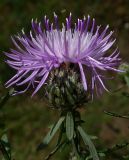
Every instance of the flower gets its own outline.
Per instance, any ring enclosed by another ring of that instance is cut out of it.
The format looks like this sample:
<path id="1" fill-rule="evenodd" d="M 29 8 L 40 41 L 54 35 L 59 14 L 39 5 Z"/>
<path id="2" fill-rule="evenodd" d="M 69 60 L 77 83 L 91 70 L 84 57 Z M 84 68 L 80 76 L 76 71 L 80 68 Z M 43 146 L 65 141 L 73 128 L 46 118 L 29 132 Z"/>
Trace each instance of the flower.
<path id="1" fill-rule="evenodd" d="M 82 19 L 78 19 L 77 24 L 76 22 L 73 28 L 71 25 L 71 13 L 66 20 L 66 25 L 62 24 L 61 30 L 58 23 L 58 18 L 56 14 L 54 14 L 54 24 L 49 22 L 49 20 L 45 15 L 44 20 L 44 29 L 40 23 L 32 20 L 32 30 L 29 35 L 26 35 L 22 29 L 22 35 L 13 36 L 12 40 L 16 48 L 17 49 L 11 49 L 10 53 L 4 52 L 9 59 L 6 61 L 8 65 L 15 69 L 17 72 L 6 84 L 6 88 L 14 85 L 19 86 L 26 84 L 28 84 L 24 91 L 20 91 L 19 93 L 25 92 L 32 85 L 34 89 L 33 95 L 42 87 L 48 78 L 50 72 L 55 68 L 60 68 L 63 63 L 67 64 L 71 63 L 79 67 L 80 74 L 81 80 L 85 91 L 91 91 L 92 95 L 95 89 L 97 93 L 101 93 L 103 89 L 107 90 L 104 83 L 106 76 L 102 75 L 107 71 L 111 71 L 120 72 L 120 70 L 116 68 L 119 65 L 120 61 L 118 49 L 117 49 L 111 54 L 107 55 L 107 51 L 111 48 L 115 41 L 111 38 L 113 33 L 113 31 L 108 32 L 108 24 L 103 30 L 102 27 L 95 24 L 95 19 L 91 20 L 89 14 L 87 18 Z"/>

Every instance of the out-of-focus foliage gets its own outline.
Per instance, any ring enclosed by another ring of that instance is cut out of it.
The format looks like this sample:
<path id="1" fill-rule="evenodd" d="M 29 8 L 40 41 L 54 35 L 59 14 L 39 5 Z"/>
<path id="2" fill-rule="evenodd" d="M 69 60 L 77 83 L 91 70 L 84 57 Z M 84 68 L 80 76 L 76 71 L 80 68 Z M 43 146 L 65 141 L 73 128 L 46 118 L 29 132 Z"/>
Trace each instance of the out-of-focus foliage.
<path id="1" fill-rule="evenodd" d="M 0 98 L 0 153 L 2 153 L 2 160 L 11 160 L 11 148 L 10 144 L 8 140 L 7 134 L 5 133 L 7 129 L 6 128 L 4 121 L 5 121 L 4 114 L 2 114 L 2 110 L 3 108 L 6 104 L 11 96 L 13 92 L 13 89 L 12 89 L 7 93 L 5 93 L 7 94 L 1 97 Z"/>
<path id="2" fill-rule="evenodd" d="M 5 57 L 2 51 L 9 51 L 10 47 L 14 47 L 11 42 L 10 36 L 19 33 L 23 27 L 27 33 L 31 28 L 30 23 L 32 18 L 37 18 L 40 22 L 45 14 L 50 17 L 51 20 L 53 20 L 53 12 L 57 13 L 61 23 L 71 11 L 73 15 L 73 23 L 76 18 L 86 16 L 89 14 L 91 17 L 95 17 L 96 23 L 100 24 L 105 25 L 109 24 L 111 29 L 115 30 L 114 36 L 118 38 L 116 41 L 121 53 L 124 62 L 129 62 L 129 0 L 116 0 L 118 1 L 110 0 L 107 1 L 103 0 L 67 0 L 63 1 L 55 0 L 8 0 L 0 0 L 0 47 L 1 51 L 0 66 L 0 76 L 1 84 L 8 80 L 8 78 L 12 76 L 14 71 L 7 66 L 5 62 Z M 39 143 L 44 135 L 48 132 L 47 126 L 50 125 L 54 121 L 58 119 L 59 116 L 56 110 L 50 110 L 45 101 L 42 97 L 40 92 L 40 96 L 36 95 L 36 96 L 30 99 L 30 93 L 26 93 L 26 94 L 13 97 L 5 105 L 0 112 L 0 114 L 4 114 L 4 121 L 5 125 L 8 130 L 8 135 L 12 148 L 14 152 L 14 157 L 19 160 L 40 160 L 52 150 L 50 146 L 45 152 L 37 153 L 36 151 L 36 147 Z M 124 141 L 128 141 L 129 134 L 128 123 L 129 125 L 129 120 L 121 119 L 110 117 L 103 113 L 103 110 L 107 110 L 118 113 L 128 115 L 129 113 L 129 99 L 127 96 L 123 96 L 120 91 L 115 93 L 113 91 L 121 87 L 121 80 L 118 75 L 117 80 L 110 80 L 111 84 L 110 87 L 112 91 L 108 95 L 108 93 L 96 100 L 91 104 L 87 104 L 86 111 L 82 110 L 82 114 L 86 124 L 84 127 L 88 134 L 96 135 L 101 141 L 96 140 L 96 146 L 107 147 L 105 146 L 110 146 L 115 143 L 120 143 Z M 68 159 L 68 151 L 69 150 L 65 149 L 63 154 L 59 154 L 55 155 L 55 160 L 64 159 Z M 0 97 L 7 92 L 4 87 L 5 86 L 0 86 Z M 126 85 L 122 90 L 128 93 L 129 89 Z M 54 145 L 54 140 L 51 145 Z M 119 157 L 120 151 L 117 156 Z M 127 155 L 126 151 L 124 155 Z"/>

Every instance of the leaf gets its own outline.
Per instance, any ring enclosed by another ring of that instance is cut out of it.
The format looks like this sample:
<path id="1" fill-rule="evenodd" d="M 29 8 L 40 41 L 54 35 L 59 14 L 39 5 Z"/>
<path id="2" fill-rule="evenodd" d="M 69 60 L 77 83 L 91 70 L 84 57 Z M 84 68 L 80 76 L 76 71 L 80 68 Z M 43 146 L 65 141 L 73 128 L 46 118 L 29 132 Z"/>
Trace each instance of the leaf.
<path id="1" fill-rule="evenodd" d="M 2 159 L 5 160 L 11 160 L 11 150 L 10 145 L 8 141 L 7 135 L 5 133 L 0 140 L 0 149 L 2 153 L 4 158 Z"/>
<path id="2" fill-rule="evenodd" d="M 69 143 L 67 141 L 61 146 L 59 151 L 61 152 L 65 150 L 63 149 L 65 149 L 68 144 L 69 146 Z"/>
<path id="3" fill-rule="evenodd" d="M 56 145 L 57 147 L 61 142 L 63 134 L 63 128 L 62 125 L 59 133 L 58 138 Z"/>
<path id="4" fill-rule="evenodd" d="M 87 144 L 89 146 L 89 150 L 91 155 L 93 159 L 94 160 L 99 160 L 99 159 L 96 149 L 89 136 L 90 135 L 87 135 L 84 131 L 81 126 L 77 126 L 79 127 L 77 128 L 86 146 Z"/>
<path id="5" fill-rule="evenodd" d="M 72 144 L 74 153 L 77 159 L 80 160 L 81 157 L 79 156 L 81 156 L 78 151 L 77 147 L 75 143 L 75 141 L 76 140 L 72 139 Z"/>
<path id="6" fill-rule="evenodd" d="M 49 160 L 59 149 L 62 145 L 66 143 L 67 142 L 63 142 L 61 143 L 60 143 L 50 152 L 48 156 L 45 157 L 45 160 Z"/>
<path id="7" fill-rule="evenodd" d="M 71 140 L 72 140 L 74 132 L 74 124 L 73 117 L 71 112 L 68 112 L 66 118 L 66 134 L 68 139 Z"/>
<path id="8" fill-rule="evenodd" d="M 49 131 L 48 133 L 41 144 L 39 144 L 38 148 L 37 146 L 37 151 L 44 149 L 46 147 L 47 147 L 48 144 L 54 136 L 57 131 L 61 125 L 65 118 L 66 117 L 61 117 L 58 122 L 54 125 L 53 126 Z"/>
<path id="9" fill-rule="evenodd" d="M 125 81 L 128 87 L 129 87 L 129 77 L 127 76 L 123 77 L 125 78 Z"/>

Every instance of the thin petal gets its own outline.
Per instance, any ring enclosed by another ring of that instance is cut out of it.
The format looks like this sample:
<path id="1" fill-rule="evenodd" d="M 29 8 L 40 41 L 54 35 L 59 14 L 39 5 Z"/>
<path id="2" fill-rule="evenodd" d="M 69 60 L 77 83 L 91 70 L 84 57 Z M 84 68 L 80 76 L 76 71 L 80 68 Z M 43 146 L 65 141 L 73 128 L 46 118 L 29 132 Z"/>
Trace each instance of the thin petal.
<path id="1" fill-rule="evenodd" d="M 46 80 L 49 74 L 49 72 L 45 73 L 45 74 L 41 80 L 37 87 L 33 93 L 32 96 L 34 96 L 42 86 Z"/>
<path id="2" fill-rule="evenodd" d="M 83 68 L 81 63 L 78 63 L 79 65 L 80 70 L 82 79 L 82 82 L 85 90 L 87 90 L 87 85 L 86 78 L 84 73 Z"/>

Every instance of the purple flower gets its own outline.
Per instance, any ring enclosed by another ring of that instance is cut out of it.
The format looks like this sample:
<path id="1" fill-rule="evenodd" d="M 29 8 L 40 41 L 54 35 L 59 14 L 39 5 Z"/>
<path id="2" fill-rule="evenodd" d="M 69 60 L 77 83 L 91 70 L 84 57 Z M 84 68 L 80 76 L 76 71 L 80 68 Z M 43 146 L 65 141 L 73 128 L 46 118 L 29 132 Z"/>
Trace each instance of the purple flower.
<path id="1" fill-rule="evenodd" d="M 73 28 L 71 25 L 71 13 L 66 20 L 66 24 L 62 24 L 62 29 L 59 28 L 58 19 L 54 13 L 54 24 L 49 22 L 49 20 L 45 15 L 44 20 L 45 27 L 43 29 L 41 23 L 32 20 L 32 30 L 28 36 L 22 30 L 22 34 L 14 37 L 12 40 L 16 48 L 17 49 L 11 49 L 10 53 L 5 53 L 8 58 L 7 63 L 18 72 L 6 83 L 6 87 L 9 87 L 13 85 L 20 86 L 26 84 L 28 84 L 24 91 L 20 91 L 19 93 L 25 92 L 29 87 L 33 86 L 34 90 L 33 95 L 41 88 L 48 78 L 50 72 L 55 68 L 61 67 L 61 63 L 71 63 L 77 65 L 80 71 L 81 78 L 85 91 L 90 90 L 92 94 L 95 89 L 97 93 L 101 93 L 103 89 L 107 90 L 104 83 L 106 76 L 102 74 L 104 74 L 108 71 L 115 71 L 117 72 L 121 71 L 116 68 L 120 62 L 119 53 L 117 49 L 111 54 L 107 56 L 107 51 L 111 48 L 115 41 L 111 38 L 114 31 L 108 31 L 109 26 L 108 25 L 103 29 L 99 26 L 95 24 L 95 19 L 91 20 L 89 16 L 83 19 L 78 19 L 77 24 L 76 22 Z"/>

